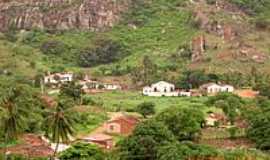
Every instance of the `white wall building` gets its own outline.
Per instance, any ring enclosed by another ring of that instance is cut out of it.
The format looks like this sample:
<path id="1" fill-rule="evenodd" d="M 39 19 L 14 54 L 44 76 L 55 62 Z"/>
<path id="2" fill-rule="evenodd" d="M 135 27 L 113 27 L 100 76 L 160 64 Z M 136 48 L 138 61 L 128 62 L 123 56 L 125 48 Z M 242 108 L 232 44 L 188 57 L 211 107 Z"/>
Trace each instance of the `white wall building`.
<path id="1" fill-rule="evenodd" d="M 53 73 L 55 74 L 50 74 L 44 77 L 44 83 L 47 84 L 55 84 L 69 82 L 73 81 L 73 74 L 71 73 Z"/>
<path id="2" fill-rule="evenodd" d="M 234 92 L 234 87 L 230 85 L 224 84 L 226 85 L 221 85 L 214 83 L 207 83 L 209 84 L 205 84 L 200 87 L 201 90 L 207 94 L 215 94 L 221 92 Z"/>
<path id="3" fill-rule="evenodd" d="M 163 96 L 181 96 L 179 91 L 176 91 L 175 89 L 175 85 L 164 81 L 160 81 L 160 82 L 150 85 L 152 86 L 147 86 L 143 88 L 143 95 L 148 96 L 162 97 Z"/>

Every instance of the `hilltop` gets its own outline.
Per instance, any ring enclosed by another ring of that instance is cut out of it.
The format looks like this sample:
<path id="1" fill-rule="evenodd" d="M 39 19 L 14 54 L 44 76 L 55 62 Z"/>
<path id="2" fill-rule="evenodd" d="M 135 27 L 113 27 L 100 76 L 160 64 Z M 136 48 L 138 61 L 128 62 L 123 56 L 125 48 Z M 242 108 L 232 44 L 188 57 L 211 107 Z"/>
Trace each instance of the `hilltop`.
<path id="1" fill-rule="evenodd" d="M 141 66 L 146 55 L 156 69 L 155 79 L 163 79 L 175 81 L 181 73 L 187 70 L 202 70 L 207 73 L 224 74 L 250 75 L 254 67 L 263 74 L 269 74 L 269 60 L 270 42 L 268 1 L 258 1 L 255 6 L 251 0 L 224 0 L 220 1 L 204 0 L 189 1 L 185 0 L 149 0 L 143 1 L 139 0 L 123 3 L 119 1 L 90 1 L 48 1 L 8 1 L 1 3 L 1 29 L 10 28 L 2 33 L 0 37 L 0 47 L 1 67 L 3 71 L 30 77 L 49 71 L 69 70 L 77 72 L 86 72 L 98 77 L 118 76 L 133 79 L 136 69 Z M 77 18 L 71 15 L 79 14 L 81 19 L 74 23 Z M 20 9 L 25 12 L 20 13 Z"/>

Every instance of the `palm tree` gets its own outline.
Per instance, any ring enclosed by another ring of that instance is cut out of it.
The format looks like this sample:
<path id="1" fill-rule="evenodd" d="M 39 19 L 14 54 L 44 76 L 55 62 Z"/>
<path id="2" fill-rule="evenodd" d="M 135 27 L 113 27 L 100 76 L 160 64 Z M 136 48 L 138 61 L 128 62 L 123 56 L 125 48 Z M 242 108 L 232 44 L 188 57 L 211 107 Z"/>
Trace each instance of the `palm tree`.
<path id="1" fill-rule="evenodd" d="M 11 88 L 13 89 L 10 89 L 6 95 L 7 96 L 2 97 L 0 104 L 1 111 L 2 113 L 0 119 L 1 119 L 0 123 L 1 129 L 2 129 L 4 133 L 5 143 L 6 145 L 7 144 L 9 140 L 16 139 L 19 132 L 24 128 L 25 120 L 23 117 L 23 115 L 27 112 L 22 108 L 24 107 L 18 107 L 16 100 L 20 93 L 16 88 Z M 4 152 L 4 159 L 6 159 L 6 155 L 7 147 L 5 144 Z"/>
<path id="2" fill-rule="evenodd" d="M 55 158 L 58 150 L 59 144 L 61 142 L 67 142 L 74 133 L 74 127 L 73 127 L 75 120 L 74 122 L 74 118 L 72 108 L 65 108 L 63 104 L 60 102 L 58 102 L 58 104 L 54 109 L 54 110 L 50 112 L 48 117 L 45 122 L 45 125 L 48 126 L 47 134 L 51 140 L 55 143 L 56 143 L 56 146 L 54 151 L 53 158 Z"/>

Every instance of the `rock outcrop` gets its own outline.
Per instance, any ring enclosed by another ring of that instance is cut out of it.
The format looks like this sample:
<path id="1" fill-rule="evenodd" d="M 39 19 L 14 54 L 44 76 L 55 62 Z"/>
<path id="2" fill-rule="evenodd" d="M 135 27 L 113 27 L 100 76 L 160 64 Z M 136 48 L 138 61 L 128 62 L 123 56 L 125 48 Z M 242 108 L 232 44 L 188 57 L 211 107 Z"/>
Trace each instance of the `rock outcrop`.
<path id="1" fill-rule="evenodd" d="M 206 47 L 206 40 L 204 35 L 201 35 L 193 38 L 191 46 L 192 46 L 192 62 L 194 62 L 199 61 L 203 59 L 203 55 L 205 51 Z"/>
<path id="2" fill-rule="evenodd" d="M 120 18 L 121 13 L 127 10 L 129 5 L 129 0 L 5 0 L 0 3 L 0 31 L 3 31 L 11 27 L 18 29 L 44 28 L 53 29 L 58 29 L 62 30 L 67 29 L 78 29 L 99 30 L 104 28 L 113 26 Z"/>

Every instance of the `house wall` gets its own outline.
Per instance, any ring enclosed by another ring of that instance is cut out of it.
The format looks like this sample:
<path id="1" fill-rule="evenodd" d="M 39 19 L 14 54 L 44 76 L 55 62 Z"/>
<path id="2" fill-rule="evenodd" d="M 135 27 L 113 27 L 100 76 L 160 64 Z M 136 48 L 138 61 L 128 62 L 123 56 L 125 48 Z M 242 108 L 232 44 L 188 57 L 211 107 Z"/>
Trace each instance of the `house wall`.
<path id="1" fill-rule="evenodd" d="M 209 94 L 213 93 L 216 93 L 221 92 L 221 87 L 217 85 L 212 85 L 214 86 L 209 86 L 207 89 L 207 93 L 211 93 Z"/>
<path id="2" fill-rule="evenodd" d="M 174 85 L 166 84 L 156 84 L 151 87 L 154 92 L 156 91 L 157 92 L 171 92 L 175 90 L 175 86 Z"/>
<path id="3" fill-rule="evenodd" d="M 109 133 L 113 133 L 120 134 L 121 132 L 121 127 L 119 123 L 110 123 L 106 125 L 106 132 Z"/>
<path id="4" fill-rule="evenodd" d="M 149 93 L 145 93 L 143 94 L 147 96 L 158 97 L 163 97 L 161 96 L 170 97 L 175 97 L 179 96 L 179 92 L 147 92 Z"/>
<path id="5" fill-rule="evenodd" d="M 128 135 L 132 133 L 136 125 L 134 124 L 128 123 L 127 121 L 123 120 L 118 120 L 112 123 L 108 123 L 106 126 L 106 132 L 109 133 L 119 134 L 124 135 Z M 111 127 L 113 126 L 113 131 Z"/>

